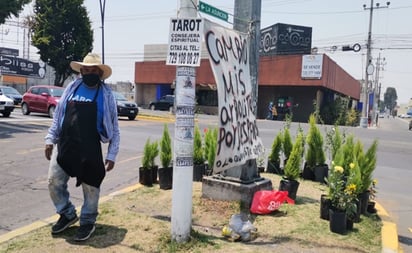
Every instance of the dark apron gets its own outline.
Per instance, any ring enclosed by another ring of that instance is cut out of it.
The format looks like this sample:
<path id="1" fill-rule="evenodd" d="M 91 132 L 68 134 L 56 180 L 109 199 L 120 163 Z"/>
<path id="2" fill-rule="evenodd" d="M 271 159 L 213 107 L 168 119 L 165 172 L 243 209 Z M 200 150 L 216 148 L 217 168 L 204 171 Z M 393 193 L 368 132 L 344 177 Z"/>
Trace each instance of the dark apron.
<path id="1" fill-rule="evenodd" d="M 99 188 L 105 176 L 105 170 L 99 134 L 97 128 L 97 104 L 96 99 L 99 92 L 98 88 L 92 102 L 69 101 L 66 105 L 65 115 L 62 126 L 62 130 L 58 144 L 58 151 L 57 162 L 68 175 L 77 178 L 76 186 L 78 186 L 83 182 L 89 185 Z"/>

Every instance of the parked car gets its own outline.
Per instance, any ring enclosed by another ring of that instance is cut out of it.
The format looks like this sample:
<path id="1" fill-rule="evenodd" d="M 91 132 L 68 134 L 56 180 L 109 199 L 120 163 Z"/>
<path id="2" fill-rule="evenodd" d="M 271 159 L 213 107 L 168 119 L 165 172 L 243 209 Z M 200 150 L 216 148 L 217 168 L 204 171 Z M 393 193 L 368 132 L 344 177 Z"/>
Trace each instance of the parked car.
<path id="1" fill-rule="evenodd" d="M 38 86 L 34 86 L 30 87 L 28 91 L 23 95 L 22 103 L 21 108 L 22 106 L 22 112 L 25 116 L 31 113 L 31 112 L 44 113 L 48 114 L 50 118 L 52 118 L 57 104 L 64 90 L 64 88 L 57 86 L 52 86 L 40 85 Z"/>
<path id="2" fill-rule="evenodd" d="M 18 92 L 15 88 L 8 86 L 0 86 L 0 92 L 2 92 L 2 94 L 8 97 L 14 101 L 14 105 L 16 105 L 20 104 L 22 100 L 22 96 L 19 91 Z"/>
<path id="3" fill-rule="evenodd" d="M 138 114 L 139 110 L 137 104 L 134 102 L 130 101 L 122 94 L 118 92 L 114 91 L 113 90 L 113 94 L 117 102 L 117 108 L 118 116 L 125 116 L 129 118 L 129 120 L 134 120 Z"/>
<path id="4" fill-rule="evenodd" d="M 5 117 L 9 117 L 11 113 L 14 109 L 15 108 L 13 100 L 2 94 L 1 90 L 0 92 L 0 113 Z"/>
<path id="5" fill-rule="evenodd" d="M 412 118 L 412 115 L 406 114 L 402 114 L 398 116 L 401 118 Z"/>
<path id="6" fill-rule="evenodd" d="M 167 95 L 163 96 L 159 99 L 155 101 L 150 102 L 149 107 L 152 110 L 167 110 L 171 111 L 173 110 L 175 97 L 174 95 Z"/>

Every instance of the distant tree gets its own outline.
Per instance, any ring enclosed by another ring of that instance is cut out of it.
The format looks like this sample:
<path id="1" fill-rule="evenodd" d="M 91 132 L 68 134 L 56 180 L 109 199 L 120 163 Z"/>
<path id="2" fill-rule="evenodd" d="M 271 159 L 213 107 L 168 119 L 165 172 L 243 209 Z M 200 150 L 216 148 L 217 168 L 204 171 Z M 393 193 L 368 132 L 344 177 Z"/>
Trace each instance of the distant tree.
<path id="1" fill-rule="evenodd" d="M 320 110 L 320 118 L 324 124 L 337 125 L 353 125 L 357 120 L 358 115 L 356 111 L 350 108 L 350 102 L 348 97 L 337 96 L 333 101 L 326 101 Z"/>
<path id="2" fill-rule="evenodd" d="M 13 15 L 14 16 L 18 16 L 19 12 L 23 10 L 23 6 L 31 2 L 31 0 L 1 0 L 0 3 L 0 24 L 4 24 L 7 18 L 9 18 Z"/>
<path id="3" fill-rule="evenodd" d="M 396 106 L 397 104 L 397 93 L 395 88 L 393 87 L 387 87 L 386 91 L 384 94 L 384 103 L 385 107 L 389 109 L 392 112 Z"/>
<path id="4" fill-rule="evenodd" d="M 385 105 L 383 101 L 381 100 L 379 100 L 378 103 L 378 107 L 380 112 L 383 112 L 385 109 Z"/>
<path id="5" fill-rule="evenodd" d="M 40 59 L 44 62 L 53 67 L 55 71 L 55 78 L 54 85 L 59 86 L 63 86 L 64 82 L 73 72 L 69 66 L 70 62 L 74 60 L 78 61 L 82 59 L 86 54 L 92 50 L 93 38 L 93 32 L 91 29 L 91 23 L 83 0 L 58 1 L 54 0 L 36 0 L 34 7 L 34 16 L 31 28 L 33 46 L 39 49 Z"/>

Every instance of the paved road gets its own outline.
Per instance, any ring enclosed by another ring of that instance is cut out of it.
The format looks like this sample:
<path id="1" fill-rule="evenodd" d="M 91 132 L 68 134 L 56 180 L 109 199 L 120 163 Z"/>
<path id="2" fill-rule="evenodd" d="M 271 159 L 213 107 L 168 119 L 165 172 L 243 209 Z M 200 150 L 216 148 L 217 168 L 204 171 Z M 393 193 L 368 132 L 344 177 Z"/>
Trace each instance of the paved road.
<path id="1" fill-rule="evenodd" d="M 44 157 L 44 137 L 51 122 L 49 118 L 39 115 L 23 116 L 19 113 L 13 113 L 10 118 L 0 118 L 0 144 L 1 148 L 0 159 L 0 234 L 6 233 L 17 228 L 27 225 L 37 220 L 46 218 L 55 214 L 48 195 L 47 180 L 48 161 Z M 102 195 L 106 195 L 138 182 L 138 168 L 143 149 L 144 141 L 150 132 L 153 138 L 160 138 L 161 130 L 163 125 L 158 122 L 137 120 L 131 121 L 120 119 L 122 139 L 119 153 L 115 169 L 108 173 L 102 185 Z M 69 184 L 72 199 L 75 205 L 79 206 L 82 201 L 82 191 L 74 186 L 75 181 L 71 180 Z M 107 146 L 103 145 L 104 152 Z"/>
<path id="2" fill-rule="evenodd" d="M 412 176 L 412 131 L 408 131 L 408 121 L 400 118 L 385 118 L 378 121 L 380 127 L 376 130 L 371 130 L 377 132 L 376 136 L 379 140 L 378 155 L 378 164 L 374 175 L 379 179 L 378 188 L 378 201 L 383 205 L 390 215 L 393 221 L 397 224 L 399 241 L 405 253 L 412 253 L 412 197 L 410 188 Z"/>

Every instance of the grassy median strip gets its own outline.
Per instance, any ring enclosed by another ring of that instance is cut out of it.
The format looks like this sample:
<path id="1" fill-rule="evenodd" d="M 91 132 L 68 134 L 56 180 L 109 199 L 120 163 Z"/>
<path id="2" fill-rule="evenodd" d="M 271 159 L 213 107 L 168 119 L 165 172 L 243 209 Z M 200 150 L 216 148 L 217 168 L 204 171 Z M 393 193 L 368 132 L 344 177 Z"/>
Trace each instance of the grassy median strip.
<path id="1" fill-rule="evenodd" d="M 171 241 L 171 202 L 172 190 L 160 190 L 156 184 L 152 187 L 139 187 L 130 192 L 114 196 L 100 205 L 100 213 L 97 223 L 96 231 L 89 240 L 81 244 L 75 243 L 72 239 L 78 227 L 78 223 L 58 236 L 52 237 L 50 233 L 50 226 L 46 226 L 0 244 L 0 252 L 136 252 L 289 252 L 381 252 L 381 231 L 382 223 L 377 215 L 361 216 L 361 222 L 354 224 L 354 229 L 346 235 L 333 234 L 329 230 L 329 222 L 319 218 L 320 201 L 320 195 L 325 192 L 326 186 L 314 182 L 301 180 L 295 205 L 283 204 L 280 209 L 269 215 L 259 215 L 251 216 L 254 225 L 258 230 L 257 238 L 250 242 L 232 242 L 221 235 L 222 226 L 228 225 L 231 215 L 240 212 L 240 203 L 233 201 L 217 201 L 201 198 L 201 182 L 193 182 L 193 206 L 191 239 L 188 243 L 178 244 Z M 277 189 L 281 178 L 277 175 L 263 173 L 262 177 L 272 180 L 273 187 Z"/>

